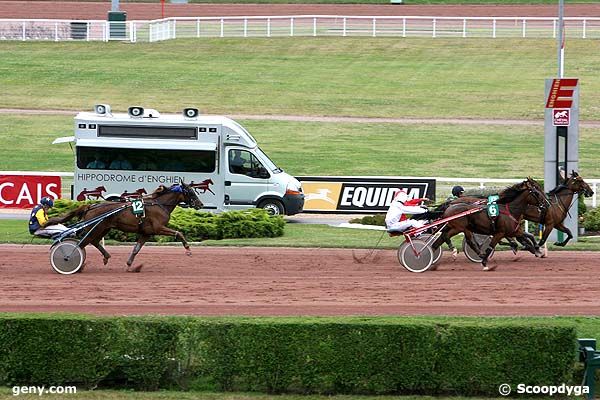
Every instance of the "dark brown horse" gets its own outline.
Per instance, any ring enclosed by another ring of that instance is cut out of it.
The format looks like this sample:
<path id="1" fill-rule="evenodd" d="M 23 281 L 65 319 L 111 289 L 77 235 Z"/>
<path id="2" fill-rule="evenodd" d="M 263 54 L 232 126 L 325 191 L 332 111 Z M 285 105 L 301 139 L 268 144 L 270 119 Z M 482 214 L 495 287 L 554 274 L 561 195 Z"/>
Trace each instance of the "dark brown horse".
<path id="1" fill-rule="evenodd" d="M 110 229 L 117 229 L 123 232 L 137 233 L 138 237 L 136 244 L 127 262 L 127 272 L 140 272 L 142 265 L 132 268 L 133 261 L 147 240 L 154 235 L 160 235 L 173 236 L 182 242 L 187 255 L 192 255 L 189 246 L 183 234 L 167 227 L 172 212 L 177 205 L 183 203 L 199 210 L 203 205 L 192 188 L 183 183 L 169 187 L 161 186 L 154 192 L 143 198 L 144 212 L 143 216 L 136 216 L 133 212 L 132 203 L 114 202 L 106 202 L 89 205 L 83 205 L 65 215 L 53 218 L 48 222 L 49 224 L 66 222 L 75 217 L 79 218 L 83 221 L 88 221 L 107 213 L 122 208 L 122 210 L 101 220 L 98 224 L 83 230 L 87 234 L 81 241 L 79 245 L 82 249 L 90 243 L 102 253 L 105 266 L 111 256 L 100 243 L 101 239 L 107 234 Z"/>
<path id="2" fill-rule="evenodd" d="M 548 194 L 548 199 L 543 203 L 541 207 L 528 206 L 523 217 L 530 221 L 540 223 L 544 225 L 542 237 L 538 246 L 543 246 L 554 228 L 566 234 L 567 238 L 563 241 L 554 243 L 557 246 L 565 246 L 573 236 L 570 230 L 564 225 L 564 221 L 572 204 L 573 200 L 574 194 L 582 194 L 586 197 L 591 197 L 594 193 L 590 187 L 577 172 L 573 171 L 564 183 L 551 190 Z"/>
<path id="3" fill-rule="evenodd" d="M 464 202 L 452 203 L 444 213 L 443 217 L 449 217 L 474 208 L 480 208 L 481 212 L 470 214 L 450 221 L 442 234 L 431 246 L 435 249 L 448 239 L 463 231 L 469 245 L 478 252 L 481 257 L 484 270 L 488 270 L 487 265 L 488 258 L 494 248 L 503 237 L 520 237 L 524 235 L 520 222 L 528 204 L 539 205 L 545 195 L 540 192 L 530 178 L 526 180 L 510 187 L 501 192 L 500 198 L 497 202 L 500 207 L 500 214 L 494 219 L 488 216 L 485 205 Z M 473 233 L 491 235 L 492 239 L 488 248 L 482 250 L 477 242 L 473 240 Z"/>

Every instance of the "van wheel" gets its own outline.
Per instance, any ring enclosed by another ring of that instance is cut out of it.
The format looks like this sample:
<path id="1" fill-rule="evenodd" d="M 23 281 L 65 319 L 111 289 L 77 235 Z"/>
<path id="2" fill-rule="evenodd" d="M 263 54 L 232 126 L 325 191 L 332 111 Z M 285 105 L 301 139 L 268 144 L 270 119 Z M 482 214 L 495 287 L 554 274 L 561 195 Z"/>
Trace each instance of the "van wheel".
<path id="1" fill-rule="evenodd" d="M 265 210 L 270 214 L 268 215 L 283 215 L 285 210 L 283 205 L 279 200 L 273 199 L 269 199 L 261 202 L 258 206 L 258 208 L 261 208 Z"/>

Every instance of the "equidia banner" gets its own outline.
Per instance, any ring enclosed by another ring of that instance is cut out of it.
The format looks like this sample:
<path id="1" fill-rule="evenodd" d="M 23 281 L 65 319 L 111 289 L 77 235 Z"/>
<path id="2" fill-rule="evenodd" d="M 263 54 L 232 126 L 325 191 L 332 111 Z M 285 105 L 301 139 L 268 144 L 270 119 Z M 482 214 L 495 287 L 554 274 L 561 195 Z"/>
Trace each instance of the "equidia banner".
<path id="1" fill-rule="evenodd" d="M 304 212 L 358 213 L 369 213 L 386 212 L 396 192 L 402 189 L 406 190 L 410 198 L 419 198 L 426 197 L 435 201 L 436 180 L 432 179 L 409 179 L 400 177 L 396 178 L 364 177 L 297 177 L 301 182 L 305 196 Z"/>
<path id="2" fill-rule="evenodd" d="M 0 175 L 0 208 L 31 208 L 40 201 L 42 197 L 47 196 L 54 198 L 60 198 L 61 192 L 61 176 L 55 176 L 17 175 Z"/>

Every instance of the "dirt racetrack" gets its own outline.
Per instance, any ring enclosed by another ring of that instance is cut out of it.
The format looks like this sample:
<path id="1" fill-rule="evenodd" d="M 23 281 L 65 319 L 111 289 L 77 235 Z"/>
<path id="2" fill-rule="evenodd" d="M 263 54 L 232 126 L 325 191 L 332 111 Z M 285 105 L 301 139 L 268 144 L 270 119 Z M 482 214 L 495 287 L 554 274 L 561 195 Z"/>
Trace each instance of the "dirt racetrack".
<path id="1" fill-rule="evenodd" d="M 557 16 L 557 5 L 412 5 L 408 4 L 398 5 L 383 4 L 379 5 L 357 4 L 172 4 L 168 2 L 165 5 L 165 17 L 237 16 L 268 15 L 323 15 L 412 16 L 416 15 L 427 16 L 457 16 L 461 17 L 480 16 L 552 17 Z M 88 2 L 46 1 L 12 1 L 0 0 L 0 18 L 79 19 L 105 19 L 112 3 L 108 1 Z M 127 20 L 144 20 L 161 18 L 162 12 L 160 3 L 132 3 L 121 1 L 121 11 L 127 11 Z M 565 4 L 565 16 L 569 17 L 600 16 L 600 4 Z"/>
<path id="2" fill-rule="evenodd" d="M 46 312 L 61 311 L 121 315 L 145 314 L 212 315 L 402 315 L 435 314 L 458 315 L 600 315 L 600 305 L 597 252 L 551 252 L 548 259 L 535 259 L 531 254 L 522 254 L 521 260 L 515 261 L 511 252 L 500 252 L 494 258 L 499 267 L 493 272 L 483 272 L 478 264 L 471 263 L 461 254 L 455 263 L 446 252 L 437 271 L 418 274 L 408 272 L 399 265 L 394 251 L 377 251 L 372 259 L 361 264 L 354 261 L 352 249 L 228 248 L 194 247 L 192 257 L 185 256 L 182 247 L 145 246 L 136 260 L 145 265 L 141 273 L 125 273 L 124 268 L 131 246 L 108 247 L 113 256 L 108 266 L 103 266 L 98 251 L 89 247 L 85 272 L 70 276 L 62 276 L 54 273 L 49 264 L 49 246 L 0 245 L 0 311 Z M 355 250 L 357 256 L 365 255 L 368 250 Z"/>

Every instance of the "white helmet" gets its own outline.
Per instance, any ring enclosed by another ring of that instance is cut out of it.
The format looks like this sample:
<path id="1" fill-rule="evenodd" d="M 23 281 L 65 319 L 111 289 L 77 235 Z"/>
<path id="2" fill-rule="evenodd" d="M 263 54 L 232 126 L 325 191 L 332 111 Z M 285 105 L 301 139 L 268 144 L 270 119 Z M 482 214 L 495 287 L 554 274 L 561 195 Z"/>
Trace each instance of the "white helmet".
<path id="1" fill-rule="evenodd" d="M 402 203 L 406 202 L 408 199 L 408 195 L 406 191 L 405 190 L 401 190 L 397 192 L 394 199 L 399 202 Z"/>

